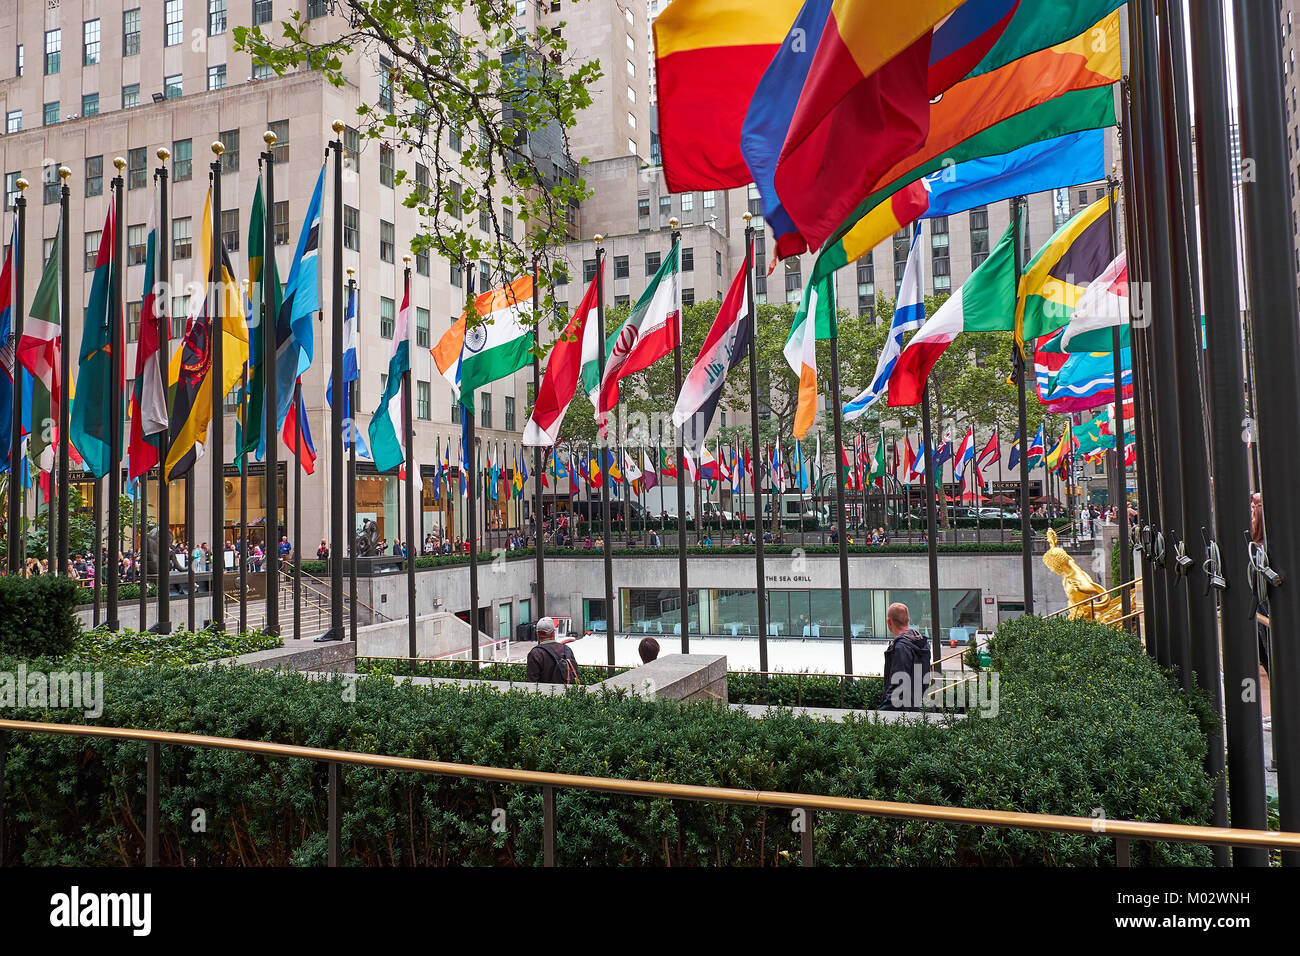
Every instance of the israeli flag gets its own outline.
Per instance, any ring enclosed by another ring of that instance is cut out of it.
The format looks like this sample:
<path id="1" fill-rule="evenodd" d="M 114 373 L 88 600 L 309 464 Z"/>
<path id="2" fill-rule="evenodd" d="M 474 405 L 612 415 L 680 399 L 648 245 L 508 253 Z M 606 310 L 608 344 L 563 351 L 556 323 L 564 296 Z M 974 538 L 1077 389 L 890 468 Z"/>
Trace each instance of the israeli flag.
<path id="1" fill-rule="evenodd" d="M 908 258 L 900 285 L 889 337 L 882 348 L 875 375 L 870 385 L 843 408 L 844 421 L 851 421 L 861 416 L 886 394 L 889 380 L 902 349 L 905 334 L 920 328 L 926 320 L 920 269 L 920 240 L 922 231 L 919 227 L 914 230 Z"/>

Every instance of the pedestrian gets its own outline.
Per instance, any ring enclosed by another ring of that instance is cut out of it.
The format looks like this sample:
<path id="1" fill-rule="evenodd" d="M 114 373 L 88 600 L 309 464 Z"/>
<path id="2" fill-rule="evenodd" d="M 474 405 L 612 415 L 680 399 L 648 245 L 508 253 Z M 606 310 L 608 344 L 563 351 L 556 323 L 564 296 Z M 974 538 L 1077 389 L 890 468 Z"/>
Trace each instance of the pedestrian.
<path id="1" fill-rule="evenodd" d="M 910 626 L 909 608 L 904 604 L 895 602 L 888 607 L 886 618 L 887 629 L 891 637 L 884 654 L 884 692 L 879 710 L 916 711 L 923 706 L 925 691 L 930 681 L 931 662 L 929 645 L 920 632 Z"/>
<path id="2" fill-rule="evenodd" d="M 328 561 L 329 557 L 330 551 L 326 541 L 322 539 L 317 552 L 317 559 L 320 561 Z"/>
<path id="3" fill-rule="evenodd" d="M 546 616 L 536 621 L 535 630 L 538 643 L 529 653 L 526 660 L 526 681 L 534 683 L 555 683 L 569 685 L 580 684 L 577 661 L 568 645 L 556 642 L 556 625 L 553 618 Z"/>
<path id="4" fill-rule="evenodd" d="M 638 652 L 643 664 L 647 664 L 657 659 L 660 652 L 660 646 L 656 639 L 651 637 L 647 637 L 642 639 L 638 646 Z"/>

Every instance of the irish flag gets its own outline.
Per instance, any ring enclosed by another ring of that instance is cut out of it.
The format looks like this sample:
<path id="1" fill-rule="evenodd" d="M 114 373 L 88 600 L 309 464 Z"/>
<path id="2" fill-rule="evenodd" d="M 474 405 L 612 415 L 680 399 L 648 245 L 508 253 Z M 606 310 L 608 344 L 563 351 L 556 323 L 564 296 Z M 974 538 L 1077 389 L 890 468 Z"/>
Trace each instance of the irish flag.
<path id="1" fill-rule="evenodd" d="M 832 310 L 831 278 L 827 278 L 807 284 L 783 351 L 786 359 L 799 381 L 798 401 L 793 428 L 795 439 L 803 439 L 816 417 L 817 401 L 816 338 L 829 338 L 835 335 L 835 317 Z"/>
<path id="2" fill-rule="evenodd" d="M 608 414 L 618 403 L 620 380 L 643 370 L 673 349 L 679 341 L 681 323 L 679 253 L 678 245 L 674 244 L 652 281 L 637 301 L 627 319 L 614 337 L 601 382 L 597 406 L 597 419 L 603 434 L 606 429 Z"/>
<path id="3" fill-rule="evenodd" d="M 552 446 L 557 442 L 561 426 L 568 407 L 573 398 L 581 374 L 587 335 L 590 335 L 592 348 L 596 346 L 597 326 L 589 320 L 597 305 L 598 277 L 589 286 L 580 304 L 561 335 L 552 347 L 532 412 L 524 430 L 523 443 L 527 446 Z"/>
<path id="4" fill-rule="evenodd" d="M 507 376 L 531 363 L 535 336 L 527 318 L 532 310 L 533 280 L 531 275 L 524 275 L 506 286 L 483 293 L 476 298 L 473 306 L 479 318 L 471 323 L 464 314 L 451 331 L 459 327 L 463 338 L 459 364 L 460 404 L 470 412 L 474 411 L 475 394 L 480 387 Z"/>
<path id="5" fill-rule="evenodd" d="M 928 375 L 947 347 L 961 332 L 1010 331 L 1014 329 L 1016 299 L 1013 222 L 986 259 L 910 340 L 899 357 L 889 381 L 888 404 L 892 407 L 916 405 L 920 403 Z"/>

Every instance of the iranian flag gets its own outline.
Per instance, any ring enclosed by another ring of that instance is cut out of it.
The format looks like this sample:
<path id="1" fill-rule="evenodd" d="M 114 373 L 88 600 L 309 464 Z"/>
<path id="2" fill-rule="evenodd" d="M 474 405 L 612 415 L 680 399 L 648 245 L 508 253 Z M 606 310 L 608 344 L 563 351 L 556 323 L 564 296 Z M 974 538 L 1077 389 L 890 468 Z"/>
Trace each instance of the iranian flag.
<path id="1" fill-rule="evenodd" d="M 1014 331 L 1015 325 L 1016 292 L 1014 258 L 1014 222 L 1007 230 L 987 258 L 958 289 L 912 337 L 900 356 L 889 381 L 888 402 L 890 407 L 913 406 L 920 403 L 927 378 L 936 363 L 950 344 L 963 332 Z"/>
<path id="2" fill-rule="evenodd" d="M 596 309 L 599 277 L 589 285 L 580 304 L 561 335 L 552 346 L 531 415 L 524 430 L 523 444 L 527 446 L 552 446 L 556 443 L 565 414 L 572 400 L 581 375 L 586 340 L 589 334 L 593 350 L 597 339 L 597 325 L 588 320 Z"/>
<path id="3" fill-rule="evenodd" d="M 644 369 L 671 351 L 679 342 L 681 321 L 679 255 L 678 245 L 674 244 L 652 281 L 637 301 L 628 318 L 614 337 L 600 385 L 597 407 L 597 419 L 603 435 L 607 429 L 608 413 L 619 403 L 619 381 Z"/>

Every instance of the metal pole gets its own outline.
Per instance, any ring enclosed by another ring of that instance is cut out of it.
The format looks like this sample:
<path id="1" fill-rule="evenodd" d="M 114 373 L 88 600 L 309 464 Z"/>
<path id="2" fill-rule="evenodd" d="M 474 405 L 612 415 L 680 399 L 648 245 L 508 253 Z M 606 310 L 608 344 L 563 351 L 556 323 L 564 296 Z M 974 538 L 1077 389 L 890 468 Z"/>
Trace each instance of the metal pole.
<path id="1" fill-rule="evenodd" d="M 413 453 L 414 429 L 411 373 L 409 363 L 402 380 L 405 467 L 406 529 L 406 565 L 409 656 L 413 659 L 417 656 L 417 623 L 415 567 L 418 548 L 412 539 L 415 525 L 414 482 L 418 466 Z M 411 256 L 406 254 L 403 280 L 404 302 L 409 303 L 411 270 L 410 266 Z M 338 618 L 341 637 L 341 562 L 335 562 L 338 569 Z M 341 356 L 336 347 L 337 370 L 335 380 L 337 394 L 341 394 Z M 336 307 L 336 328 L 341 343 L 341 312 Z M 341 416 L 341 402 L 336 411 L 336 418 Z M 410 329 L 409 322 L 405 330 L 409 341 Z M 339 239 L 341 249 L 341 231 Z"/>
<path id="2" fill-rule="evenodd" d="M 1274 745 L 1278 774 L 1281 826 L 1285 831 L 1300 828 L 1300 648 L 1293 636 L 1300 609 L 1294 578 L 1300 573 L 1300 543 L 1291 531 L 1300 526 L 1300 501 L 1294 493 L 1294 465 L 1288 450 L 1296 448 L 1296 408 L 1300 407 L 1300 331 L 1296 325 L 1295 247 L 1290 222 L 1288 170 L 1282 80 L 1277 70 L 1271 68 L 1281 50 L 1277 4 L 1233 0 L 1237 62 L 1256 65 L 1238 73 L 1242 155 L 1257 159 L 1256 180 L 1243 187 L 1243 212 L 1249 266 L 1250 330 L 1254 345 L 1257 381 L 1268 382 L 1269 401 L 1255 403 L 1260 451 L 1260 475 L 1269 563 L 1294 580 L 1290 587 L 1274 585 L 1269 592 L 1271 633 L 1284 638 L 1274 641 L 1271 668 Z M 1283 865 L 1300 866 L 1300 853 L 1283 854 Z"/>
<path id="3" fill-rule="evenodd" d="M 534 508 L 536 579 L 533 621 L 545 616 L 545 589 L 543 484 L 542 480 L 543 456 L 541 446 L 535 446 L 533 450 L 534 470 Z M 537 341 L 541 322 L 538 304 L 538 267 L 536 255 L 533 261 L 533 295 L 532 300 L 535 344 Z M 533 394 L 535 403 L 540 392 L 541 377 L 539 353 L 535 349 L 533 360 Z"/>
<path id="4" fill-rule="evenodd" d="M 166 163 L 171 151 L 159 147 L 157 154 L 160 164 L 155 171 L 160 207 L 155 264 L 155 290 L 145 290 L 145 295 L 154 292 L 154 313 L 157 325 L 159 366 L 165 397 L 167 393 L 167 379 L 170 362 L 170 305 L 167 278 L 170 260 L 168 206 L 168 175 Z M 159 446 L 159 501 L 158 508 L 159 546 L 158 587 L 156 621 L 150 631 L 167 635 L 172 629 L 170 610 L 171 541 L 170 526 L 170 491 L 166 469 L 167 458 L 170 448 L 170 427 L 156 435 Z"/>
<path id="5" fill-rule="evenodd" d="M 273 215 L 275 201 L 274 146 L 277 141 L 276 134 L 268 130 L 262 135 L 267 148 L 259 155 L 259 165 L 264 174 L 265 194 L 265 231 L 263 240 L 261 328 L 257 332 L 262 350 L 263 384 L 264 388 L 262 433 L 265 450 L 264 494 L 265 508 L 265 584 L 266 632 L 278 636 L 281 630 L 279 611 L 279 584 L 280 570 L 279 543 L 281 535 L 279 496 L 278 386 L 276 368 L 278 314 L 275 307 L 279 292 L 274 280 L 277 275 Z"/>
<path id="6" fill-rule="evenodd" d="M 345 425 L 343 415 L 344 278 L 343 273 L 344 244 L 343 235 L 343 184 L 342 167 L 344 122 L 335 119 L 332 126 L 336 139 L 328 145 L 334 150 L 333 230 L 333 267 L 331 272 L 332 326 L 331 417 L 330 468 L 331 495 L 330 500 L 330 629 L 323 637 L 327 640 L 343 640 L 345 635 L 343 613 L 344 575 L 343 564 L 345 495 L 343 487 L 344 471 L 342 438 Z M 418 550 L 408 542 L 409 585 L 414 599 L 414 562 Z M 414 462 L 408 454 L 408 497 Z M 408 430 L 413 429 L 407 395 Z"/>
<path id="7" fill-rule="evenodd" d="M 1115 325 L 1112 332 L 1115 425 L 1114 429 L 1115 451 L 1113 458 L 1115 476 L 1113 502 L 1116 509 L 1117 538 L 1120 555 L 1120 580 L 1117 584 L 1132 580 L 1132 574 L 1127 502 L 1127 475 L 1125 463 L 1125 429 L 1123 411 L 1123 370 L 1120 327 Z M 1107 180 L 1108 194 L 1111 200 L 1110 221 L 1110 257 L 1113 262 L 1118 253 L 1117 233 L 1119 216 L 1118 205 L 1118 181 L 1113 174 Z M 1121 591 L 1122 615 L 1130 613 L 1131 599 L 1129 591 Z"/>
<path id="8" fill-rule="evenodd" d="M 602 434 L 599 449 L 601 467 L 606 472 L 602 475 L 601 492 L 606 640 L 608 664 L 613 665 L 615 661 L 614 621 L 615 615 L 612 560 L 610 490 L 611 481 L 603 454 L 605 443 Z M 595 235 L 597 261 L 596 274 L 598 300 L 597 307 L 598 333 L 598 367 L 602 390 L 606 363 L 606 333 L 603 276 L 603 262 L 606 254 L 602 244 L 603 236 Z M 682 625 L 683 653 L 686 649 L 687 633 L 687 610 L 684 594 L 682 600 Z"/>
<path id="9" fill-rule="evenodd" d="M 220 223 L 222 206 L 221 199 L 222 153 L 225 147 L 219 142 L 214 142 L 211 147 L 214 157 L 211 167 L 212 194 L 210 299 L 211 353 L 211 386 L 212 420 L 210 431 L 212 532 L 214 557 L 211 574 L 212 625 L 215 631 L 225 631 L 224 590 L 225 512 L 224 477 L 224 314 L 225 299 L 222 283 L 223 271 Z"/>
<path id="10" fill-rule="evenodd" d="M 845 520 L 843 458 L 842 452 L 837 451 L 836 485 L 837 501 L 837 519 L 839 527 L 839 577 L 842 623 L 842 634 L 845 674 L 853 674 L 851 619 L 851 598 L 849 589 L 847 527 Z M 838 335 L 833 335 L 829 338 L 831 374 L 830 393 L 836 449 L 843 449 L 843 425 L 839 376 Z M 832 322 L 838 324 L 838 315 L 835 281 L 827 283 Z M 809 315 L 807 320 L 815 322 L 815 315 Z"/>
<path id="11" fill-rule="evenodd" d="M 937 533 L 938 512 L 935 485 L 933 437 L 930 410 L 929 381 L 928 376 L 922 397 L 922 417 L 924 460 L 925 471 L 922 483 L 925 492 L 927 515 L 927 545 L 930 599 L 931 631 L 931 647 L 933 659 L 937 660 L 942 656 L 939 632 L 939 607 Z"/>
<path id="12" fill-rule="evenodd" d="M 477 673 L 479 666 L 479 600 L 478 577 L 477 506 L 478 484 L 477 463 L 477 440 L 475 434 L 475 424 L 474 411 L 462 404 L 465 445 L 462 452 L 468 474 L 466 482 L 466 536 L 470 558 L 469 570 L 470 576 L 470 597 L 471 657 L 474 662 L 472 668 Z"/>
<path id="13" fill-rule="evenodd" d="M 681 429 L 670 429 L 676 452 L 678 519 L 677 552 L 678 562 L 681 646 L 683 654 L 689 653 L 689 590 L 687 561 L 685 472 L 684 457 L 685 430 Z M 673 353 L 674 359 L 674 369 L 675 395 L 680 395 L 683 364 L 681 342 L 682 336 L 679 331 Z M 678 228 L 678 219 L 670 219 L 672 248 L 679 257 L 681 234 Z M 765 655 L 765 646 L 760 643 L 760 655 Z M 677 303 L 680 317 L 682 303 Z M 605 341 L 602 325 L 601 342 Z M 613 663 L 612 651 L 608 662 Z M 601 301 L 603 305 L 603 287 Z"/>
<path id="14" fill-rule="evenodd" d="M 92 509 L 92 518 L 94 526 L 93 553 L 95 572 L 92 590 L 93 610 L 92 615 L 93 627 L 98 628 L 102 622 L 101 609 L 101 598 L 105 585 L 105 579 L 107 571 L 106 562 L 102 557 L 103 499 L 103 480 L 97 479 L 92 482 L 94 497 Z"/>
<path id="15" fill-rule="evenodd" d="M 137 630 L 144 632 L 147 628 L 147 611 L 148 597 L 147 592 L 149 569 L 147 540 L 148 520 L 148 486 L 149 474 L 146 470 L 138 479 L 139 512 L 140 518 L 138 527 L 139 543 L 137 547 L 137 557 L 139 585 Z"/>
<path id="16" fill-rule="evenodd" d="M 1024 614 L 1029 615 L 1034 614 L 1033 571 L 1033 533 L 1030 512 L 1029 479 L 1029 448 L 1032 441 L 1028 433 L 1027 410 L 1027 371 L 1024 351 L 1017 345 L 1013 345 L 1013 354 L 1018 396 L 1018 426 L 1022 442 L 1021 448 L 1020 475 L 1022 571 L 1022 583 Z M 1014 278 L 1018 288 L 1023 264 L 1023 249 L 1021 240 L 1024 197 L 1016 196 L 1011 201 L 1013 219 L 1015 224 L 1013 248 Z"/>
<path id="17" fill-rule="evenodd" d="M 184 478 L 185 486 L 185 519 L 189 552 L 186 556 L 188 582 L 187 623 L 188 630 L 192 632 L 196 630 L 195 562 L 194 553 L 196 545 L 195 530 L 195 497 L 193 483 L 194 468 L 192 466 Z"/>
<path id="18" fill-rule="evenodd" d="M 239 546 L 236 553 L 239 564 L 239 629 L 241 634 L 247 633 L 248 627 L 247 600 L 248 530 L 247 483 L 247 471 L 248 465 L 246 453 L 241 449 L 239 454 L 240 490 L 240 533 Z M 248 401 L 249 366 L 246 362 L 243 369 L 241 394 L 246 408 Z"/>
<path id="19" fill-rule="evenodd" d="M 294 455 L 293 532 L 291 548 L 291 555 L 293 564 L 292 599 L 294 612 L 293 633 L 293 640 L 301 640 L 301 563 L 302 533 L 301 529 L 302 499 L 301 481 L 302 477 L 302 437 L 299 429 L 295 433 Z M 294 387 L 294 394 L 289 414 L 294 416 L 295 426 L 301 419 L 301 379 L 296 379 Z M 276 440 L 279 436 L 273 435 L 268 436 L 268 444 Z"/>
<path id="20" fill-rule="evenodd" d="M 760 423 L 758 398 L 757 347 L 758 330 L 756 307 L 753 290 L 753 250 L 755 229 L 752 225 L 752 217 L 748 212 L 744 214 L 746 251 L 746 294 L 749 313 L 750 335 L 749 363 L 750 409 L 750 436 L 753 447 L 758 448 Z M 768 636 L 765 561 L 765 549 L 761 526 L 762 502 L 761 482 L 750 473 L 754 493 L 755 535 L 755 560 L 757 619 L 759 634 L 759 669 L 765 681 L 769 665 L 767 641 Z"/>
<path id="21" fill-rule="evenodd" d="M 349 434 L 349 447 L 347 471 L 347 518 L 345 535 L 349 560 L 350 639 L 355 643 L 357 639 L 358 618 L 356 523 L 356 412 L 359 402 L 358 379 L 348 383 L 350 419 L 346 424 Z M 348 300 L 352 302 L 356 294 L 355 269 L 348 267 Z M 354 322 L 359 322 L 359 303 L 354 303 Z"/>
<path id="22" fill-rule="evenodd" d="M 1222 0 L 1191 0 L 1189 23 L 1193 64 L 1198 188 L 1201 237 L 1207 259 L 1220 267 L 1202 271 L 1207 347 L 1204 352 L 1213 422 L 1211 433 L 1214 505 L 1214 536 L 1223 546 L 1208 556 L 1212 575 L 1217 556 L 1224 585 L 1218 593 L 1225 688 L 1242 688 L 1258 680 L 1258 658 L 1251 619 L 1253 610 L 1249 587 L 1247 553 L 1232 533 L 1249 527 L 1249 476 L 1239 437 L 1245 391 L 1241 360 L 1242 348 L 1233 202 L 1225 184 L 1234 182 L 1230 149 Z M 1265 775 L 1259 695 L 1225 694 L 1229 794 L 1232 826 L 1267 830 Z M 1261 849 L 1235 848 L 1232 862 L 1238 866 L 1268 866 L 1268 853 Z M 1122 447 L 1122 418 L 1116 432 Z"/>
<path id="23" fill-rule="evenodd" d="M 67 167 L 62 165 L 58 171 L 62 183 L 60 205 L 60 280 L 61 294 L 60 317 L 60 376 L 58 456 L 57 509 L 58 530 L 57 539 L 51 536 L 50 563 L 49 574 L 66 575 L 69 552 L 69 518 L 68 509 L 70 489 L 69 475 L 71 376 L 70 350 L 71 346 L 70 317 L 71 307 L 70 284 L 70 189 L 68 182 L 72 171 Z M 47 527 L 53 529 L 54 515 L 47 512 Z M 100 581 L 101 575 L 96 573 L 96 583 Z M 52 491 L 55 483 L 51 482 Z"/>
<path id="24" fill-rule="evenodd" d="M 22 548 L 19 542 L 25 539 L 25 522 L 22 517 L 22 506 L 25 502 L 21 440 L 24 372 L 15 360 L 13 364 L 13 395 L 11 425 L 11 442 L 9 458 L 8 527 L 7 567 L 10 574 L 18 574 L 22 566 Z M 12 289 L 11 333 L 15 351 L 23 334 L 25 311 L 24 293 L 25 287 L 26 211 L 25 191 L 29 184 L 25 178 L 18 178 L 17 183 L 19 194 L 15 202 L 16 225 L 14 256 L 14 279 Z"/>

